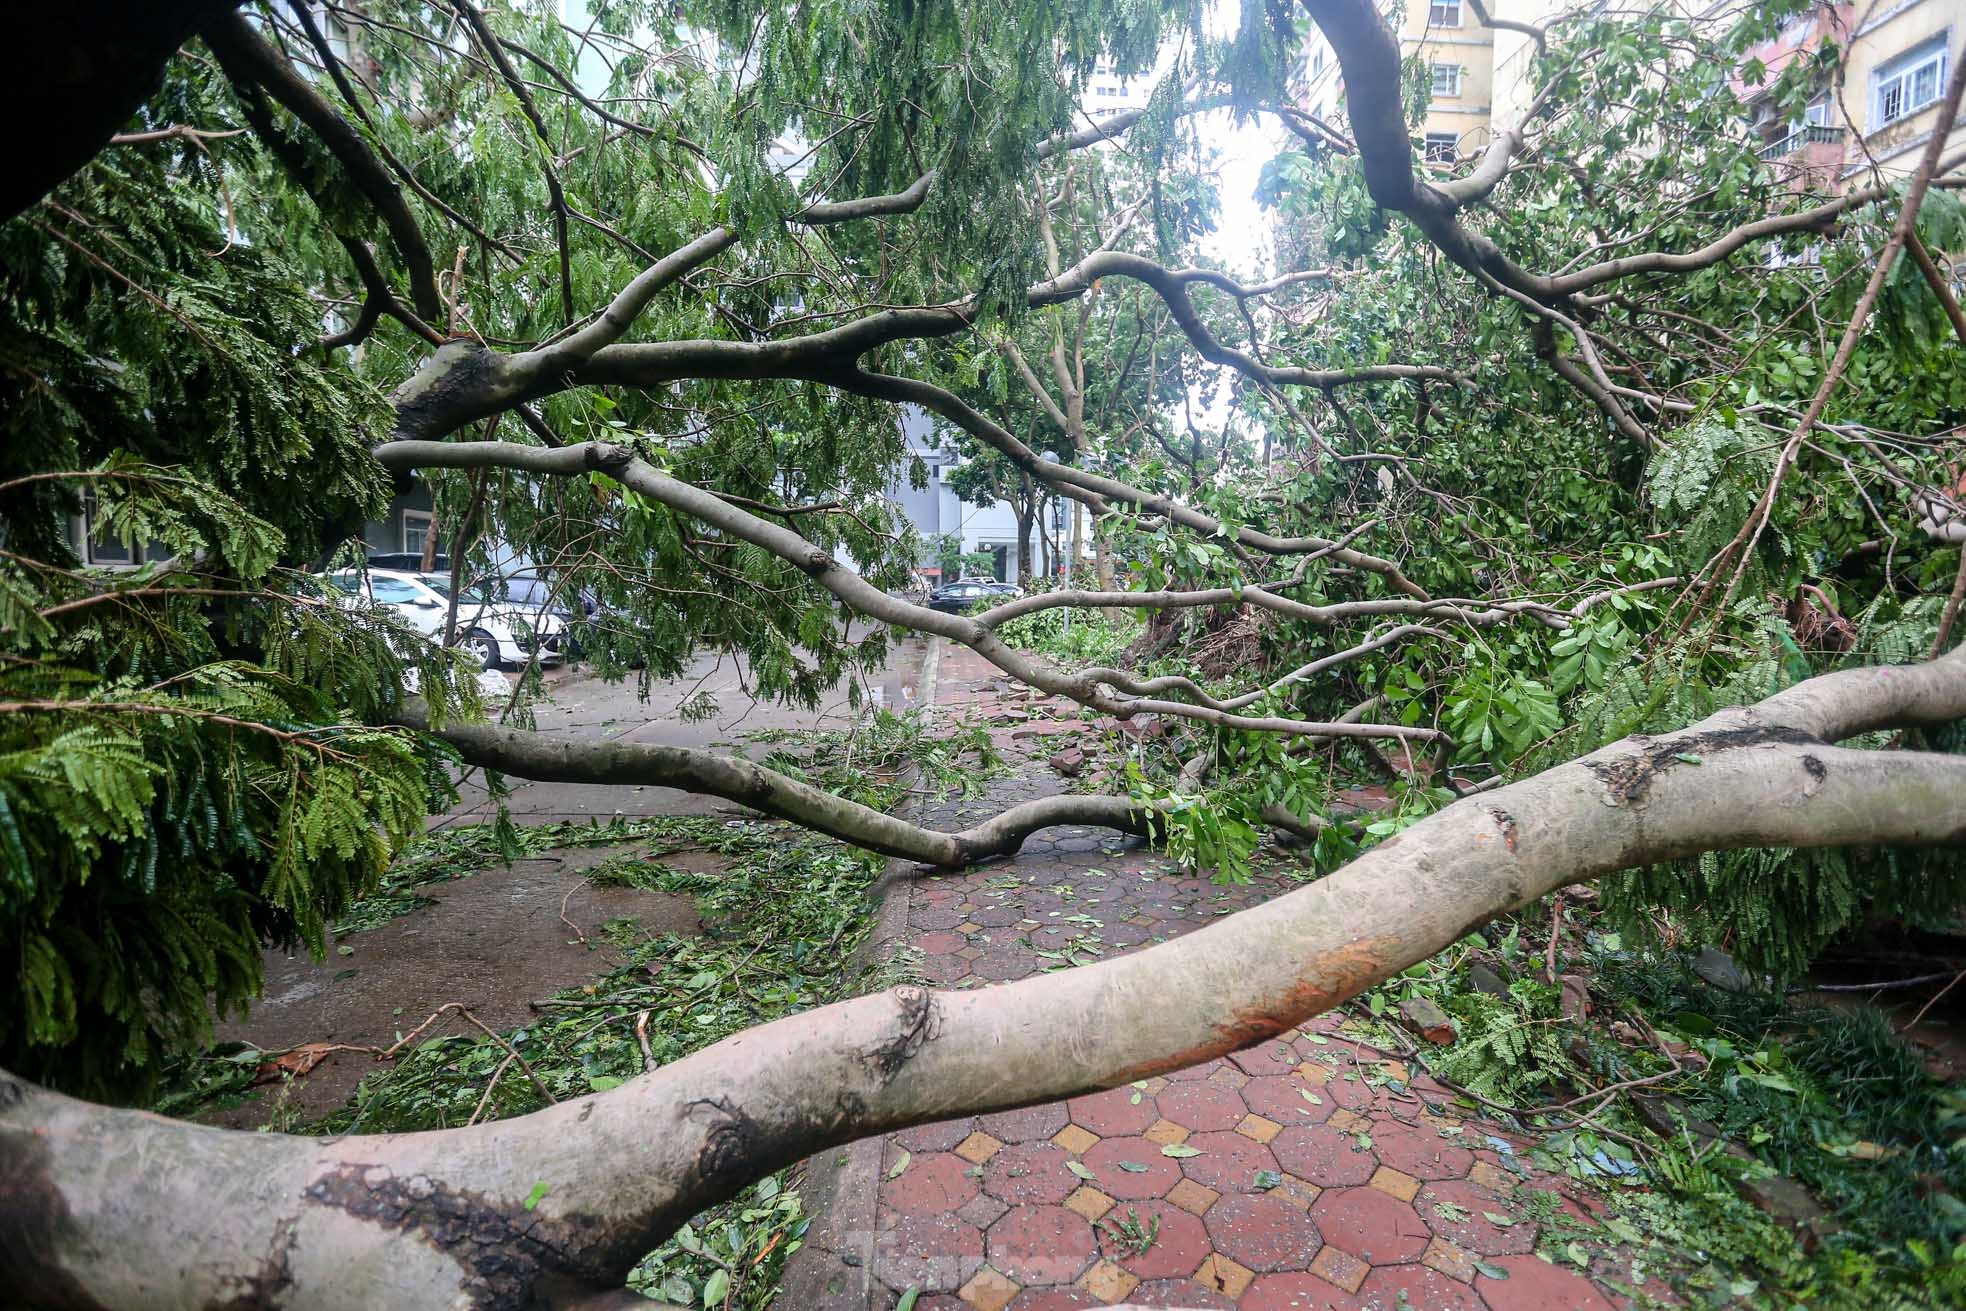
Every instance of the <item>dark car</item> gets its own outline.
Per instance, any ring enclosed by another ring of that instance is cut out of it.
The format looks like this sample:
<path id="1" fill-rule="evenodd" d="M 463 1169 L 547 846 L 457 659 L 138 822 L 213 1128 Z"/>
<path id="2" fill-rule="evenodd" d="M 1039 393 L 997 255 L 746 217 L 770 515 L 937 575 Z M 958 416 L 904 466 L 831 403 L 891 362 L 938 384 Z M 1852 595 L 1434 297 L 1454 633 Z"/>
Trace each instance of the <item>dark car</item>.
<path id="1" fill-rule="evenodd" d="M 1017 585 L 988 579 L 966 579 L 934 589 L 931 593 L 928 602 L 929 608 L 949 613 L 962 613 L 994 601 L 1023 595 L 1023 589 Z"/>

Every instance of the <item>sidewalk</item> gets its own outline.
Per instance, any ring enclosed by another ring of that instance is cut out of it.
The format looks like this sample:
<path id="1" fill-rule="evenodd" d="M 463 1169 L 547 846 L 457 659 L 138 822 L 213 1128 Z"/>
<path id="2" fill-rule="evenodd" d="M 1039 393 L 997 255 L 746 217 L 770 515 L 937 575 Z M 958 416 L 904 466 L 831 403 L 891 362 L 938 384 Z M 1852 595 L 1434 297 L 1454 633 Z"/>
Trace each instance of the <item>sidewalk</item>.
<path id="1" fill-rule="evenodd" d="M 1534 1172 L 1522 1137 L 1464 1115 L 1429 1077 L 1345 1038 L 1329 1015 L 1226 1059 L 1067 1102 L 913 1128 L 887 1138 L 859 1170 L 843 1170 L 830 1204 L 872 1226 L 871 1269 L 845 1272 L 864 1258 L 815 1250 L 836 1272 L 823 1299 L 804 1283 L 795 1311 L 821 1305 L 885 1311 L 914 1289 L 916 1311 L 1023 1311 L 1122 1304 L 1159 1307 L 1403 1311 L 1605 1311 L 1628 1304 L 1579 1273 L 1533 1255 L 1539 1227 L 1524 1203 L 1541 1192 L 1579 1223 L 1589 1219 L 1590 1195 L 1568 1179 Z M 1093 829 L 1055 828 L 1037 835 L 1017 857 L 960 875 L 916 877 L 890 895 L 906 902 L 896 944 L 921 952 L 921 973 L 939 988 L 980 988 L 1159 942 L 1293 887 L 1286 878 L 1227 888 L 1185 874 L 1138 842 Z M 943 648 L 936 701 L 950 712 L 1011 720 L 991 732 L 1018 769 L 982 799 L 928 809 L 921 822 L 948 827 L 1061 786 L 1044 758 L 1080 726 L 1021 721 L 1018 697 L 998 697 L 1001 674 L 962 647 Z M 1592 1267 L 1615 1278 L 1621 1273 L 1602 1257 Z M 875 1201 L 846 1194 L 878 1189 Z"/>

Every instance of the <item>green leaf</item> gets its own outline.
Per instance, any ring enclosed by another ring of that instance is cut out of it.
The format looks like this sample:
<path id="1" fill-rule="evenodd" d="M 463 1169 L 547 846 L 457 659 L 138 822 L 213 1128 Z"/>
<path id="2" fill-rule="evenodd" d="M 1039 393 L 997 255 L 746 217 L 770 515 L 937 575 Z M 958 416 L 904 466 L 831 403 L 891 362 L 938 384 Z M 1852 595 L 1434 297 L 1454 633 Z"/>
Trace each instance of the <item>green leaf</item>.
<path id="1" fill-rule="evenodd" d="M 902 1295 L 896 1304 L 895 1311 L 913 1311 L 918 1300 L 920 1291 L 918 1287 L 910 1286 Z"/>
<path id="2" fill-rule="evenodd" d="M 547 1195 L 551 1187 L 545 1180 L 536 1183 L 523 1201 L 523 1206 L 526 1211 L 533 1211 Z"/>
<path id="3" fill-rule="evenodd" d="M 719 1307 L 724 1303 L 729 1289 L 729 1275 L 727 1270 L 719 1268 L 705 1282 L 702 1293 L 703 1304 L 705 1308 Z"/>
<path id="4" fill-rule="evenodd" d="M 1518 1218 L 1492 1211 L 1484 1211 L 1483 1216 L 1490 1223 L 1503 1228 L 1511 1227 L 1519 1223 Z"/>
<path id="5" fill-rule="evenodd" d="M 588 1081 L 592 1092 L 604 1092 L 620 1086 L 625 1081 L 622 1077 L 610 1076 L 590 1076 Z"/>
<path id="6" fill-rule="evenodd" d="M 1473 1264 L 1475 1269 L 1478 1273 L 1497 1280 L 1507 1280 L 1510 1276 L 1508 1271 L 1504 1268 L 1489 1262 L 1478 1261 Z"/>
<path id="7" fill-rule="evenodd" d="M 1128 1161 L 1121 1161 L 1117 1163 L 1121 1170 L 1132 1173 L 1146 1173 L 1149 1167 L 1144 1164 Z"/>
<path id="8" fill-rule="evenodd" d="M 1260 1170 L 1255 1175 L 1253 1185 L 1258 1190 L 1266 1191 L 1279 1187 L 1282 1182 L 1282 1176 L 1280 1172 L 1267 1170 Z"/>
<path id="9" fill-rule="evenodd" d="M 1095 1174 L 1078 1159 L 1067 1160 L 1066 1166 L 1073 1174 L 1083 1180 L 1091 1181 L 1096 1178 Z"/>
<path id="10" fill-rule="evenodd" d="M 907 1168 L 911 1160 L 911 1153 L 904 1148 L 886 1174 L 888 1179 L 894 1179 L 901 1175 Z"/>
<path id="11" fill-rule="evenodd" d="M 1184 1144 L 1171 1144 L 1162 1147 L 1161 1154 L 1165 1157 L 1179 1159 L 1195 1157 L 1203 1154 L 1201 1150 Z"/>

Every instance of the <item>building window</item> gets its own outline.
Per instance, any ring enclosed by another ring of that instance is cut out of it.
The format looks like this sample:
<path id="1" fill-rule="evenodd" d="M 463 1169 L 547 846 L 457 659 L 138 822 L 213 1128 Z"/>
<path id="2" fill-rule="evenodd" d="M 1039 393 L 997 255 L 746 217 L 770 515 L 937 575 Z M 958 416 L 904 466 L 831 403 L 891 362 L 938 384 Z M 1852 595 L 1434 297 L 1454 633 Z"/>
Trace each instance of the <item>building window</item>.
<path id="1" fill-rule="evenodd" d="M 1311 54 L 1310 69 L 1311 76 L 1315 77 L 1321 74 L 1325 66 L 1325 50 L 1320 46 Z"/>
<path id="2" fill-rule="evenodd" d="M 426 544 L 433 527 L 433 517 L 430 513 L 404 510 L 402 518 L 402 551 L 406 554 L 420 555 L 424 552 Z"/>
<path id="3" fill-rule="evenodd" d="M 1458 136 L 1453 133 L 1427 133 L 1424 140 L 1424 162 L 1431 164 L 1451 165 L 1456 162 L 1458 151 Z"/>
<path id="4" fill-rule="evenodd" d="M 83 512 L 71 519 L 71 540 L 84 564 L 95 567 L 114 568 L 133 568 L 143 563 L 170 560 L 175 553 L 162 542 L 151 540 L 141 542 L 135 550 L 123 539 L 114 535 L 99 520 L 96 500 L 93 495 L 85 495 Z"/>
<path id="5" fill-rule="evenodd" d="M 1435 62 L 1431 65 L 1432 81 L 1432 94 L 1437 97 L 1459 97 L 1460 87 L 1462 68 L 1459 64 Z"/>
<path id="6" fill-rule="evenodd" d="M 1445 0 L 1445 2 L 1438 2 L 1430 4 L 1429 26 L 1435 28 L 1458 28 L 1462 26 L 1461 0 Z"/>
<path id="7" fill-rule="evenodd" d="M 1937 101 L 1946 75 L 1949 33 L 1945 33 L 1881 66 L 1872 74 L 1871 129 L 1876 130 L 1913 114 Z"/>

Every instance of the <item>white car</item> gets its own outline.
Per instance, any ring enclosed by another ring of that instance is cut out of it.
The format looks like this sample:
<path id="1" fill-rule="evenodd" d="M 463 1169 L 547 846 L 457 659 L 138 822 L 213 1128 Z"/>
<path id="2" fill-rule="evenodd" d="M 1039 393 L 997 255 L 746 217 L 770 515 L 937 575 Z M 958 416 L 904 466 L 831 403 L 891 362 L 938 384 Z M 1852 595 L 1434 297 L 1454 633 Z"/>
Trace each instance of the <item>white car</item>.
<path id="1" fill-rule="evenodd" d="M 507 664 L 526 664 L 537 648 L 542 665 L 562 661 L 566 644 L 566 622 L 561 615 L 500 603 L 482 587 L 467 587 L 458 600 L 457 623 L 461 644 L 475 653 L 487 669 L 495 670 Z M 390 610 L 417 631 L 441 639 L 449 611 L 449 577 L 392 570 L 349 570 L 319 575 L 327 585 L 351 597 L 363 597 Z"/>

